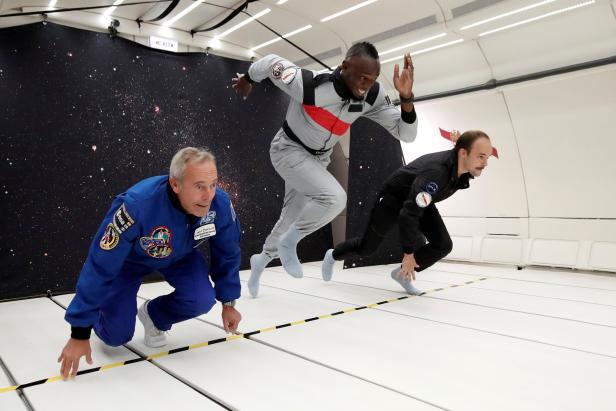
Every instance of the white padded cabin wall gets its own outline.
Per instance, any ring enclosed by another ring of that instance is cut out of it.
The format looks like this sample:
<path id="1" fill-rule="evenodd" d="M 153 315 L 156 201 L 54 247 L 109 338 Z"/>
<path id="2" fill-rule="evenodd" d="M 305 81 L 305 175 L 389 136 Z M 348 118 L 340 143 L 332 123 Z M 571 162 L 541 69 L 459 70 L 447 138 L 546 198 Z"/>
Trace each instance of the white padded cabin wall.
<path id="1" fill-rule="evenodd" d="M 486 131 L 499 151 L 500 159 L 492 158 L 482 176 L 472 181 L 470 190 L 461 191 L 438 206 L 454 242 L 454 248 L 448 259 L 521 265 L 529 264 L 599 270 L 616 271 L 616 159 L 616 134 L 613 127 L 616 110 L 616 65 L 604 67 L 537 80 L 491 90 L 416 104 L 421 126 L 414 144 L 402 144 L 407 163 L 423 154 L 450 148 L 452 144 L 438 135 L 438 128 L 467 130 L 478 129 Z"/>
<path id="2" fill-rule="evenodd" d="M 616 174 L 614 156 L 616 149 L 616 134 L 613 130 L 616 116 L 616 65 L 524 83 L 504 90 L 517 138 L 526 180 L 530 218 L 529 225 L 530 240 L 526 262 L 532 264 L 612 271 L 616 271 Z"/>
<path id="3" fill-rule="evenodd" d="M 519 145 L 528 192 L 529 212 L 531 217 L 587 218 L 616 218 L 616 163 L 614 159 L 616 151 L 616 134 L 614 126 L 616 118 L 616 64 L 604 68 L 535 81 L 510 87 L 504 91 Z"/>

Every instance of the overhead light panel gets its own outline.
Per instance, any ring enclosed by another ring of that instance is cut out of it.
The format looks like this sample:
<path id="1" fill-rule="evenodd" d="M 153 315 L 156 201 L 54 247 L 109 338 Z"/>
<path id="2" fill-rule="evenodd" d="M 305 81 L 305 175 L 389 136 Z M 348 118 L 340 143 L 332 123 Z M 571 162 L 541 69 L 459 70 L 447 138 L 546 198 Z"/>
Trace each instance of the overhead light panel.
<path id="1" fill-rule="evenodd" d="M 280 5 L 285 3 L 289 0 L 279 0 L 276 4 L 276 5 Z"/>
<path id="2" fill-rule="evenodd" d="M 251 48 L 250 50 L 253 51 L 274 43 L 275 43 L 283 39 L 283 38 L 287 38 L 304 31 L 309 29 L 312 28 L 312 25 L 308 25 L 288 33 L 284 34 L 280 37 L 277 37 L 273 39 L 263 43 Z"/>
<path id="3" fill-rule="evenodd" d="M 110 8 L 106 9 L 104 13 L 103 14 L 108 16 L 109 15 L 118 7 L 116 6 L 124 2 L 124 0 L 116 0 Z"/>
<path id="4" fill-rule="evenodd" d="M 427 48 L 415 51 L 410 53 L 411 56 L 413 56 L 425 53 L 431 51 L 449 46 L 460 43 L 464 41 L 464 39 L 458 39 L 453 41 L 434 46 Z M 381 61 L 381 64 L 385 64 L 393 61 L 402 59 L 405 55 L 401 55 L 396 57 Z"/>
<path id="5" fill-rule="evenodd" d="M 533 4 L 505 13 L 486 19 L 476 22 L 466 26 L 461 27 L 460 30 L 464 30 L 484 24 L 493 21 L 513 15 L 532 9 L 538 7 L 557 1 L 558 0 L 545 0 L 538 3 Z"/>
<path id="6" fill-rule="evenodd" d="M 48 3 L 48 8 L 52 8 L 56 5 L 57 1 L 58 0 L 50 0 L 49 5 Z"/>
<path id="7" fill-rule="evenodd" d="M 196 0 L 195 2 L 167 21 L 162 24 L 165 26 L 169 26 L 189 13 L 199 6 L 200 4 L 204 2 L 204 0 Z"/>
<path id="8" fill-rule="evenodd" d="M 244 26 L 270 12 L 272 10 L 268 8 L 267 8 L 258 13 L 253 16 L 246 19 L 240 23 L 234 26 L 220 34 L 215 36 L 215 39 L 219 39 Z"/>
<path id="9" fill-rule="evenodd" d="M 479 34 L 480 37 L 515 27 L 535 21 L 555 15 L 570 11 L 586 6 L 590 5 L 595 3 L 595 0 L 592 0 L 581 3 L 572 6 L 557 10 L 535 17 L 504 26 L 491 30 L 484 32 Z"/>
<path id="10" fill-rule="evenodd" d="M 319 21 L 324 22 L 331 20 L 340 16 L 351 12 L 368 5 L 377 1 L 378 0 L 368 0 L 346 9 L 323 18 Z"/>
<path id="11" fill-rule="evenodd" d="M 447 33 L 440 33 L 440 34 L 426 38 L 401 46 L 390 49 L 383 52 L 379 53 L 379 57 L 394 52 L 398 51 L 402 49 L 406 49 L 410 47 L 428 42 L 435 39 L 443 37 L 447 35 Z"/>

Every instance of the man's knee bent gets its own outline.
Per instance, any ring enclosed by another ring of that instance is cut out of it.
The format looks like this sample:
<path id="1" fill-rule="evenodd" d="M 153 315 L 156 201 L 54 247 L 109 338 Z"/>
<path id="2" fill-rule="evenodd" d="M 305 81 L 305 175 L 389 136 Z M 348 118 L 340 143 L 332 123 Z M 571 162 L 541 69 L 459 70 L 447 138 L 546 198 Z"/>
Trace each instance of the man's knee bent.
<path id="1" fill-rule="evenodd" d="M 452 250 L 453 248 L 453 244 L 451 238 L 447 238 L 440 243 L 438 245 L 438 249 L 441 253 L 441 258 L 443 258 L 449 254 Z"/>
<path id="2" fill-rule="evenodd" d="M 131 341 L 134 335 L 134 328 L 131 333 L 127 331 L 119 333 L 110 333 L 104 330 L 97 330 L 95 327 L 95 333 L 105 344 L 109 346 L 116 347 L 121 346 Z"/>
<path id="3" fill-rule="evenodd" d="M 203 296 L 191 301 L 187 301 L 183 303 L 183 309 L 186 315 L 191 318 L 197 317 L 210 311 L 214 305 L 216 301 L 213 296 Z"/>
<path id="4" fill-rule="evenodd" d="M 345 209 L 347 201 L 347 195 L 345 191 L 341 188 L 337 190 L 328 193 L 328 204 L 333 213 L 337 215 Z"/>

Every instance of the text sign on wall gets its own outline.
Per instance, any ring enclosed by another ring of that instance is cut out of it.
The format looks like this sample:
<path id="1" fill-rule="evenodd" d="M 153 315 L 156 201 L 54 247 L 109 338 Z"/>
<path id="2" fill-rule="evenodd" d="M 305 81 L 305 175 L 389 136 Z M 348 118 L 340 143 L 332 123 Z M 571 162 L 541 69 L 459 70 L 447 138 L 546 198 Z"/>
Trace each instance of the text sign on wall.
<path id="1" fill-rule="evenodd" d="M 167 39 L 154 36 L 150 36 L 150 47 L 167 51 L 178 52 L 178 42 L 175 40 Z"/>

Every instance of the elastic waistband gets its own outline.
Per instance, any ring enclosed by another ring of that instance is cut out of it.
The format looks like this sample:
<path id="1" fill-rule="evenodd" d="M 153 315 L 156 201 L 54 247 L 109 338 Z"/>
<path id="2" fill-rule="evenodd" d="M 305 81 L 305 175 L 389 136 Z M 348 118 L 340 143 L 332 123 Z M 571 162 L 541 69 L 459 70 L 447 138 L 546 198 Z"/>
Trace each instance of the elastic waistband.
<path id="1" fill-rule="evenodd" d="M 311 154 L 316 156 L 324 154 L 330 151 L 332 149 L 322 150 L 316 150 L 309 147 L 304 144 L 296 135 L 291 129 L 288 124 L 286 119 L 282 127 L 287 137 L 291 140 L 300 145 L 307 151 Z"/>

